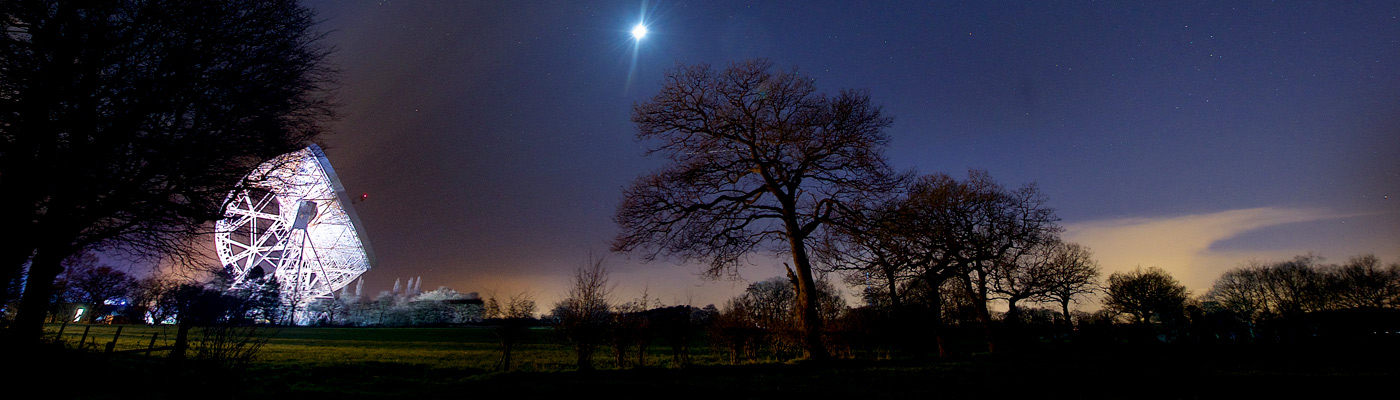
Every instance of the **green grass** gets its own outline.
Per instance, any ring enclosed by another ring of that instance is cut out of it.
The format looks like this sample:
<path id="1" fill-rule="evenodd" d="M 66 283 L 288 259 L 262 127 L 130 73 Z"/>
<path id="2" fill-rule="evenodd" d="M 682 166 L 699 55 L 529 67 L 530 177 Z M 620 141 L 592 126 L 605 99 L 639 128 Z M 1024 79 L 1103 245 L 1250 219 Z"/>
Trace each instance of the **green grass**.
<path id="1" fill-rule="evenodd" d="M 117 325 L 61 324 L 49 324 L 45 326 L 46 338 L 53 339 L 61 330 L 62 334 L 61 341 L 68 347 L 100 350 L 104 349 L 106 344 L 112 341 L 120 328 L 121 334 L 114 349 L 118 351 L 144 349 L 150 345 L 153 333 L 157 336 L 154 346 L 158 347 L 171 345 L 176 331 L 173 326 Z"/>
<path id="2" fill-rule="evenodd" d="M 230 371 L 193 363 L 173 364 L 163 358 L 164 352 L 148 357 L 135 353 L 112 355 L 67 350 L 40 363 L 17 380 L 55 387 L 70 387 L 63 373 L 79 373 L 90 377 L 95 369 L 105 381 L 124 384 L 96 387 L 124 389 L 69 393 L 65 398 L 186 398 L 194 391 L 202 398 L 281 398 L 313 396 L 348 398 L 477 397 L 495 395 L 528 398 L 604 393 L 607 397 L 706 398 L 732 399 L 790 397 L 804 393 L 819 398 L 995 397 L 1086 398 L 1191 398 L 1339 396 L 1391 385 L 1400 374 L 1400 346 L 1345 343 L 1323 346 L 1220 346 L 1106 343 L 1090 346 L 1043 345 L 1033 350 L 992 355 L 968 352 L 946 359 L 897 355 L 879 360 L 839 360 L 822 364 L 765 362 L 726 366 L 723 354 L 700 345 L 691 349 L 693 365 L 683 368 L 670 362 L 669 349 L 653 345 L 648 354 L 648 368 L 615 368 L 610 348 L 602 347 L 595 357 L 596 371 L 576 371 L 570 349 L 554 340 L 551 330 L 538 328 L 515 352 L 515 372 L 495 372 L 499 353 L 492 331 L 482 328 L 324 328 L 290 327 L 264 329 L 269 339 L 255 363 L 240 371 Z M 145 349 L 152 334 L 160 334 L 156 346 L 166 345 L 173 327 L 125 326 L 116 350 Z M 117 327 L 68 325 L 62 335 L 70 350 L 88 328 L 88 342 L 109 342 Z M 49 325 L 50 336 L 57 332 L 59 325 Z"/>
<path id="3" fill-rule="evenodd" d="M 338 328 L 316 327 L 265 327 L 258 330 L 268 340 L 259 353 L 255 366 L 265 368 L 336 366 L 366 363 L 391 364 L 429 368 L 495 370 L 501 355 L 496 337 L 490 329 L 477 327 L 443 328 Z M 570 349 L 556 340 L 549 328 L 536 328 L 513 350 L 513 365 L 515 370 L 555 372 L 576 369 L 574 355 Z M 80 348 L 100 352 L 116 335 L 119 327 L 113 325 L 51 324 L 46 326 L 47 338 L 54 338 L 62 328 L 62 341 L 67 347 Z M 150 346 L 152 335 L 156 335 L 155 348 L 172 345 L 176 329 L 172 326 L 122 325 L 115 351 L 140 350 Z M 662 347 L 659 342 L 649 347 L 646 358 L 649 366 L 674 367 L 669 347 Z M 691 350 L 691 362 L 699 364 L 718 364 L 724 359 L 718 354 L 711 354 L 708 348 L 700 347 Z M 616 369 L 611 347 L 599 348 L 594 357 L 595 369 Z M 635 362 L 635 349 L 628 353 L 629 362 Z"/>
<path id="4" fill-rule="evenodd" d="M 260 365 L 329 365 L 373 362 L 402 364 L 432 368 L 460 368 L 494 370 L 501 355 L 497 339 L 490 329 L 473 327 L 455 328 L 324 328 L 286 327 L 277 332 L 260 353 Z M 575 359 L 571 350 L 555 340 L 553 331 L 546 328 L 535 328 L 523 343 L 517 345 L 512 353 L 514 369 L 528 371 L 563 371 L 575 369 Z M 671 366 L 668 348 L 650 346 L 647 358 L 650 365 Z M 604 347 L 594 357 L 596 367 L 602 369 L 616 368 L 610 348 Z M 693 354 L 691 359 L 704 363 L 716 362 L 719 358 L 709 356 L 705 354 Z"/>

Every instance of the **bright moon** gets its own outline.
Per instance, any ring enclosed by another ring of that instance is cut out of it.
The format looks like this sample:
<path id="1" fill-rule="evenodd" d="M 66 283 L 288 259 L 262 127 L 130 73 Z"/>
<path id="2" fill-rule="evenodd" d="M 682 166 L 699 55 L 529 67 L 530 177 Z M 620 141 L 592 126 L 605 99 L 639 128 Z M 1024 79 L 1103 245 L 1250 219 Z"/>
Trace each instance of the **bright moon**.
<path id="1" fill-rule="evenodd" d="M 631 30 L 631 34 L 634 38 L 639 40 L 646 36 L 648 32 L 647 28 L 643 24 L 638 24 Z"/>

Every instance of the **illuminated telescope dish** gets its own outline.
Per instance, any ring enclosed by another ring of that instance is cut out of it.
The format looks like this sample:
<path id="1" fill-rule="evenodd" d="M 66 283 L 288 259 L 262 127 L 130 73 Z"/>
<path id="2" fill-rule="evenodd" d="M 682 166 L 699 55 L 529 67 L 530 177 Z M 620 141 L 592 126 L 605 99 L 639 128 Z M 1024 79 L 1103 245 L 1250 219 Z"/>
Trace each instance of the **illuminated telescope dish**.
<path id="1" fill-rule="evenodd" d="M 306 304 L 317 299 L 329 298 L 372 267 L 373 253 L 349 198 L 321 148 L 313 144 L 307 148 L 283 155 L 262 164 L 244 179 L 243 188 L 230 193 L 224 218 L 216 223 L 215 243 L 220 261 L 233 280 L 231 288 L 249 284 L 250 274 L 277 278 L 283 304 L 295 307 L 295 320 L 306 323 Z"/>

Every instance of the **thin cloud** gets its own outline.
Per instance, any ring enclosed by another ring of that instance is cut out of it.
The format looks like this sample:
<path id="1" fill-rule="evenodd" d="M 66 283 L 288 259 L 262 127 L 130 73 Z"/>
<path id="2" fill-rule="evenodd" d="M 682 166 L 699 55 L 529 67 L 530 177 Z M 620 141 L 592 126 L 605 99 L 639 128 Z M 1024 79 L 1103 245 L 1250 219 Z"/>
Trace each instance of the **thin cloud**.
<path id="1" fill-rule="evenodd" d="M 1243 261 L 1254 259 L 1266 260 L 1285 259 L 1308 251 L 1308 249 L 1264 249 L 1241 251 L 1212 250 L 1212 245 L 1250 231 L 1282 225 L 1339 218 L 1345 216 L 1324 210 L 1265 207 L 1224 211 L 1213 213 L 1157 218 L 1129 218 L 1066 224 L 1065 239 L 1092 248 L 1105 276 L 1114 272 L 1131 270 L 1136 267 L 1156 266 L 1170 273 L 1195 293 L 1200 293 L 1207 289 L 1222 272 L 1236 267 Z"/>

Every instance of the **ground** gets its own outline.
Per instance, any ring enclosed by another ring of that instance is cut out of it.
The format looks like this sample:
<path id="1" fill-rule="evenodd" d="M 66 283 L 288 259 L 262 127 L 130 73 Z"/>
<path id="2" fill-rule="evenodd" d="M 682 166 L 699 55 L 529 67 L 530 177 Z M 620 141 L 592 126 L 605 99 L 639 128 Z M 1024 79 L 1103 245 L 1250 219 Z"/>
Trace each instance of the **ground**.
<path id="1" fill-rule="evenodd" d="M 972 395 L 999 398 L 1295 398 L 1311 395 L 1342 397 L 1384 395 L 1400 373 L 1396 360 L 1400 347 L 1376 344 L 1327 346 L 1236 345 L 1222 346 L 1139 343 L 1101 343 L 1090 346 L 1051 344 L 1008 354 L 965 354 L 945 359 L 895 356 L 878 359 L 846 359 L 825 363 L 754 362 L 742 365 L 725 365 L 724 358 L 703 347 L 693 348 L 695 366 L 673 366 L 664 348 L 652 348 L 648 367 L 615 369 L 609 353 L 599 354 L 597 371 L 575 371 L 567 348 L 553 342 L 548 330 L 542 330 L 518 352 L 516 372 L 493 372 L 498 355 L 489 330 L 481 328 L 284 328 L 263 331 L 274 335 L 253 363 L 233 369 L 195 362 L 171 364 L 158 351 L 152 356 L 122 350 L 143 349 L 164 327 L 125 326 L 114 355 L 72 350 L 87 325 L 68 325 L 63 334 L 69 345 L 17 351 L 11 361 L 30 366 L 7 376 L 16 379 L 9 387 L 38 385 L 69 398 L 241 398 L 333 397 L 338 398 L 396 398 L 493 395 L 515 398 L 575 397 L 638 398 L 784 398 L 805 394 L 818 398 L 964 398 Z M 87 331 L 88 343 L 110 341 L 117 328 L 95 325 Z"/>

